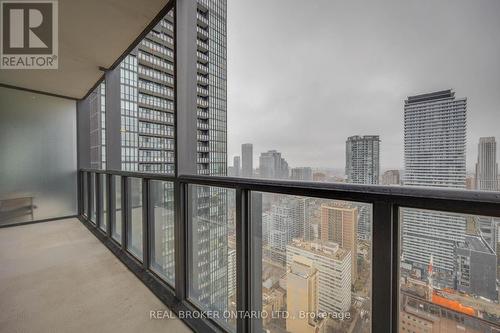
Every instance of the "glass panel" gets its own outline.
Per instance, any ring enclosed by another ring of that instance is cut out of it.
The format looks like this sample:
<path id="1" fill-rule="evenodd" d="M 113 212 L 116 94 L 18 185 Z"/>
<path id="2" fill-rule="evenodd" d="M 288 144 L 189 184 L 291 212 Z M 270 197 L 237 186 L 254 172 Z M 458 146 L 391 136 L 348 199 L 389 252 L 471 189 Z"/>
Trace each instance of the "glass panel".
<path id="1" fill-rule="evenodd" d="M 174 232 L 174 192 L 173 183 L 169 182 L 152 180 L 150 183 L 150 198 L 153 207 L 152 216 L 153 223 L 152 227 L 151 252 L 151 269 L 172 285 L 175 285 L 175 255 Z"/>
<path id="2" fill-rule="evenodd" d="M 127 247 L 130 252 L 140 259 L 142 259 L 142 234 L 143 230 L 142 226 L 143 214 L 142 191 L 142 179 L 138 178 L 129 178 L 129 193 L 130 210 L 130 219 L 128 228 L 127 241 Z"/>
<path id="3" fill-rule="evenodd" d="M 100 180 L 101 194 L 101 203 L 102 215 L 100 223 L 100 228 L 104 231 L 106 231 L 107 224 L 108 222 L 108 218 L 107 195 L 107 175 L 103 174 L 99 174 Z"/>
<path id="4" fill-rule="evenodd" d="M 227 314 L 232 313 L 236 310 L 236 254 L 235 215 L 235 190 L 207 186 L 189 185 L 189 192 L 189 237 L 190 254 L 189 263 L 189 298 L 200 307 L 202 311 L 213 311 L 213 319 L 218 321 L 229 329 L 234 331 L 236 326 L 235 317 Z"/>
<path id="5" fill-rule="evenodd" d="M 88 208 L 88 204 L 89 200 L 88 199 L 89 195 L 88 188 L 88 174 L 87 172 L 83 172 L 82 175 L 82 180 L 83 194 L 82 192 L 83 200 L 83 215 L 87 217 L 89 216 Z"/>
<path id="6" fill-rule="evenodd" d="M 371 255 L 372 243 L 371 239 L 372 211 L 371 205 L 367 204 L 297 196 L 262 193 L 252 193 L 252 224 L 255 228 L 252 243 L 262 249 L 260 262 L 253 263 L 255 267 L 262 267 L 261 285 L 256 287 L 262 298 L 261 308 L 263 329 L 268 332 L 371 332 Z"/>
<path id="7" fill-rule="evenodd" d="M 77 215 L 77 192 L 76 135 L 76 105 L 75 101 L 18 90 L 0 87 L 0 225 Z"/>
<path id="8" fill-rule="evenodd" d="M 90 183 L 91 195 L 91 212 L 90 221 L 95 224 L 96 222 L 96 215 L 97 203 L 96 196 L 97 198 L 96 187 L 96 174 L 94 173 L 90 173 L 91 185 Z"/>
<path id="9" fill-rule="evenodd" d="M 402 224 L 401 236 L 402 248 L 400 256 L 400 331 L 427 331 L 435 333 L 462 332 L 496 332 L 500 326 L 500 307 L 498 303 L 497 275 L 500 269 L 497 258 L 498 250 L 500 218 L 457 214 L 404 208 L 400 213 Z"/>
<path id="10" fill-rule="evenodd" d="M 115 191 L 115 218 L 113 222 L 111 230 L 113 239 L 114 239 L 119 243 L 121 243 L 122 225 L 122 193 L 121 188 L 122 190 L 121 176 L 114 175 L 113 179 Z"/>

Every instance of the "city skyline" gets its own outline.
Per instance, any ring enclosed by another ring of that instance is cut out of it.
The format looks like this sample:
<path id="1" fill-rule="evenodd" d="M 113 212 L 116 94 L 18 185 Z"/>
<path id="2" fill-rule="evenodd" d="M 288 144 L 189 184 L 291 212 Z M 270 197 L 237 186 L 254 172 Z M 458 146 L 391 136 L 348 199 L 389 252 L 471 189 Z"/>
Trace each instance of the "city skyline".
<path id="1" fill-rule="evenodd" d="M 388 332 L 437 333 L 500 333 L 500 172 L 499 168 L 500 104 L 496 101 L 500 87 L 500 0 L 442 0 L 316 1 L 280 0 L 193 0 L 168 2 L 144 18 L 136 5 L 104 13 L 130 23 L 141 22 L 146 30 L 131 29 L 125 53 L 103 37 L 97 49 L 78 33 L 73 40 L 84 40 L 100 64 L 113 55 L 113 65 L 102 67 L 103 76 L 88 93 L 81 87 L 82 100 L 68 101 L 55 93 L 64 85 L 47 85 L 47 97 L 33 89 L 22 91 L 0 86 L 1 144 L 6 163 L 0 165 L 6 187 L 0 185 L 0 221 L 6 249 L 18 243 L 29 246 L 7 262 L 0 275 L 7 288 L 25 292 L 5 294 L 8 327 L 43 327 L 43 331 L 77 327 L 64 316 L 53 316 L 63 307 L 67 314 L 81 312 L 82 304 L 97 304 L 102 298 L 106 309 L 126 311 L 127 321 L 94 307 L 86 312 L 90 327 L 99 327 L 104 318 L 112 330 L 178 330 L 175 320 L 193 332 L 340 333 Z M 104 294 L 91 295 L 75 306 L 60 302 L 75 293 L 85 296 L 89 271 Z M 63 35 L 62 50 L 71 50 L 87 67 L 93 65 Z M 51 271 L 41 286 L 24 277 Z M 51 296 L 50 303 L 35 300 L 41 294 Z M 97 16 L 93 5 L 81 14 Z M 62 76 L 78 78 L 62 66 Z M 124 37 L 130 27 L 117 26 Z M 118 36 L 112 23 L 109 36 Z"/>
<path id="2" fill-rule="evenodd" d="M 468 147 L 466 150 L 466 175 L 476 174 L 477 159 L 480 152 L 478 145 L 479 142 L 486 137 L 496 139 L 498 136 L 484 136 L 479 134 L 477 141 L 474 146 L 476 146 L 470 154 Z M 305 168 L 310 168 L 314 171 L 323 170 L 337 170 L 335 171 L 345 170 L 345 165 L 346 159 L 343 166 L 336 163 L 335 165 L 315 166 L 311 166 L 315 163 L 307 163 L 295 165 L 296 164 L 290 164 L 290 169 Z M 384 172 L 396 170 L 399 171 L 404 171 L 404 152 L 403 154 L 403 164 L 392 168 L 389 166 L 384 166 L 380 165 L 380 177 Z M 259 158 L 260 154 L 257 152 L 253 157 L 252 162 L 254 171 L 259 168 Z M 241 150 L 238 154 L 236 151 L 234 155 L 228 155 L 228 159 L 241 157 Z M 276 150 L 273 145 L 267 145 L 269 149 L 264 149 L 261 154 L 272 150 Z M 500 155 L 500 146 L 495 145 L 495 151 L 497 156 Z M 365 136 L 374 136 L 381 137 L 378 135 L 369 135 L 358 133 L 354 136 L 364 135 Z M 287 159 L 287 153 L 283 151 L 283 156 Z M 253 143 L 245 143 L 242 145 L 253 145 Z M 383 153 L 383 147 L 380 148 L 381 156 Z M 467 147 L 470 145 L 467 141 Z M 466 132 L 466 136 L 468 136 L 468 132 Z M 500 132 L 498 137 L 500 140 Z M 383 142 L 381 138 L 379 142 Z M 343 155 L 345 158 L 345 150 Z M 241 164 L 240 166 L 240 173 L 241 171 Z M 227 166 L 231 168 L 231 165 Z"/>
<path id="3" fill-rule="evenodd" d="M 248 3 L 235 1 L 228 3 L 228 156 L 239 155 L 241 143 L 250 142 L 254 143 L 254 166 L 257 161 L 258 153 L 273 149 L 283 152 L 292 167 L 300 166 L 342 168 L 345 164 L 344 147 L 345 138 L 354 135 L 381 135 L 381 169 L 403 169 L 403 101 L 407 96 L 446 89 L 454 89 L 458 96 L 468 97 L 467 172 L 473 172 L 479 136 L 500 136 L 500 112 L 495 96 L 500 89 L 500 37 L 497 33 L 500 29 L 500 22 L 495 14 L 500 10 L 499 1 L 483 1 L 481 6 L 465 1 L 420 2 L 415 5 L 404 1 L 387 1 L 363 4 L 363 11 L 358 2 L 316 1 L 314 6 L 292 1 L 283 12 L 283 1 Z M 249 23 L 254 13 L 260 17 L 258 25 Z M 272 55 L 261 53 L 261 49 L 273 49 Z M 373 56 L 366 58 L 368 48 Z M 317 51 L 306 53 L 312 46 Z M 422 17 L 426 18 L 425 27 L 421 21 Z M 261 12 L 264 5 L 270 10 Z M 296 66 L 304 62 L 308 66 Z"/>

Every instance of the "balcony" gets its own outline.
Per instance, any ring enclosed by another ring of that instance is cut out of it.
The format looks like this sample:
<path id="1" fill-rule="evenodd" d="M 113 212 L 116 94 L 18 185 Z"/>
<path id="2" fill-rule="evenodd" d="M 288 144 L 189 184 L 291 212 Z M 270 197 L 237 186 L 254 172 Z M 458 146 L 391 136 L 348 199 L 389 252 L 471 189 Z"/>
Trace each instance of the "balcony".
<path id="1" fill-rule="evenodd" d="M 197 146 L 198 152 L 209 152 L 209 146 L 202 145 L 199 145 Z"/>
<path id="2" fill-rule="evenodd" d="M 284 308 L 290 310 L 289 302 L 309 307 L 309 287 L 323 282 L 336 310 L 330 314 L 355 313 L 351 319 L 339 323 L 327 318 L 330 326 L 314 327 L 314 331 L 395 333 L 401 328 L 400 311 L 415 316 L 426 307 L 461 324 L 473 321 L 477 332 L 498 332 L 498 321 L 484 309 L 498 310 L 498 302 L 472 297 L 474 304 L 462 302 L 467 295 L 461 292 L 447 294 L 445 289 L 416 277 L 445 264 L 439 257 L 428 263 L 418 247 L 402 254 L 408 234 L 405 230 L 403 214 L 426 216 L 421 233 L 433 234 L 432 214 L 454 214 L 465 221 L 469 216 L 500 217 L 500 195 L 496 192 L 459 191 L 450 189 L 364 185 L 210 176 L 225 173 L 224 138 L 217 133 L 219 122 L 205 97 L 208 89 L 197 86 L 200 81 L 208 85 L 208 78 L 195 73 L 201 70 L 195 56 L 176 58 L 175 86 L 175 103 L 164 105 L 150 96 L 141 101 L 171 113 L 147 111 L 134 102 L 113 100 L 113 92 L 120 94 L 120 64 L 131 57 L 121 51 L 135 49 L 133 42 L 151 22 L 175 31 L 173 26 L 151 20 L 173 7 L 173 3 L 148 2 L 148 6 L 130 3 L 118 9 L 105 0 L 113 9 L 104 19 L 97 15 L 87 17 L 101 33 L 81 32 L 74 36 L 68 25 L 62 26 L 71 38 L 61 33 L 61 55 L 78 54 L 56 71 L 26 71 L 16 75 L 0 71 L 0 158 L 0 332 L 214 332 L 261 333 L 267 329 L 284 333 L 287 318 L 264 318 L 248 314 L 280 315 Z M 102 88 L 105 99 L 106 160 L 99 162 L 101 138 L 95 136 L 102 110 L 95 108 Z M 329 223 L 341 215 L 341 226 L 350 232 L 342 245 L 310 234 L 335 234 Z M 193 51 L 199 42 L 194 34 L 178 34 L 180 52 Z M 369 215 L 369 230 L 349 244 L 359 230 L 353 226 Z M 406 256 L 425 263 L 417 273 L 403 261 Z M 61 24 L 77 22 L 81 12 L 73 9 Z M 195 21 L 182 15 L 190 11 L 178 10 L 175 24 Z M 306 205 L 314 208 L 310 226 L 305 224 Z M 156 158 L 155 152 L 175 148 L 174 152 Z M 152 157 L 141 157 L 141 147 L 148 147 Z M 457 252 L 466 253 L 467 244 L 455 244 Z M 79 54 L 74 41 L 81 41 L 86 51 Z M 198 25 L 208 25 L 208 20 L 198 13 Z M 165 80 L 159 71 L 149 71 L 153 78 Z M 312 330 L 310 323 L 326 325 L 327 319 L 305 323 Z M 94 2 L 82 2 L 77 8 L 89 6 Z M 166 121 L 169 126 L 155 126 Z M 152 120 L 145 125 L 140 119 Z M 94 55 L 89 61 L 87 51 Z"/>
<path id="3" fill-rule="evenodd" d="M 198 26 L 197 29 L 197 35 L 199 39 L 204 41 L 208 40 L 209 36 L 208 31 Z"/>
<path id="4" fill-rule="evenodd" d="M 209 90 L 206 88 L 204 88 L 199 86 L 198 85 L 197 90 L 198 95 L 205 97 L 207 97 L 209 94 Z"/>
<path id="5" fill-rule="evenodd" d="M 2 323 L 2 332 L 48 332 L 52 331 L 67 332 L 100 331 L 105 332 L 136 332 L 139 328 L 143 332 L 171 331 L 176 332 L 192 332 L 180 319 L 162 320 L 149 320 L 150 310 L 169 310 L 166 306 L 138 280 L 125 265 L 76 218 L 71 218 L 23 226 L 0 229 L 0 250 L 2 254 L 0 261 L 2 268 L 0 275 L 0 306 L 5 310 L 0 316 Z M 95 287 L 99 292 L 88 292 Z"/>
<path id="6" fill-rule="evenodd" d="M 199 97 L 197 99 L 197 103 L 198 107 L 205 108 L 207 108 L 209 104 L 207 99 Z"/>
<path id="7" fill-rule="evenodd" d="M 201 63 L 197 63 L 197 67 L 198 73 L 203 74 L 203 75 L 208 74 L 209 70 L 207 65 Z"/>
<path id="8" fill-rule="evenodd" d="M 204 40 L 197 39 L 197 46 L 199 51 L 203 52 L 207 52 L 209 50 L 209 46 L 207 42 L 203 41 Z"/>
<path id="9" fill-rule="evenodd" d="M 209 135 L 207 134 L 198 134 L 198 136 L 197 137 L 199 141 L 209 141 Z"/>
<path id="10" fill-rule="evenodd" d="M 198 108 L 197 110 L 197 114 L 198 118 L 203 119 L 209 119 L 209 112 L 205 109 Z"/>
<path id="11" fill-rule="evenodd" d="M 207 64 L 209 60 L 208 55 L 205 54 L 199 51 L 197 51 L 197 57 L 200 62 L 204 64 Z"/>
<path id="12" fill-rule="evenodd" d="M 197 83 L 201 85 L 208 86 L 209 82 L 209 79 L 205 76 L 201 75 L 197 75 Z"/>
<path id="13" fill-rule="evenodd" d="M 207 123 L 203 123 L 205 122 L 198 121 L 198 129 L 207 130 L 209 129 L 209 124 Z"/>
<path id="14" fill-rule="evenodd" d="M 197 13 L 197 21 L 198 25 L 199 25 L 204 28 L 208 27 L 208 19 L 199 13 Z"/>

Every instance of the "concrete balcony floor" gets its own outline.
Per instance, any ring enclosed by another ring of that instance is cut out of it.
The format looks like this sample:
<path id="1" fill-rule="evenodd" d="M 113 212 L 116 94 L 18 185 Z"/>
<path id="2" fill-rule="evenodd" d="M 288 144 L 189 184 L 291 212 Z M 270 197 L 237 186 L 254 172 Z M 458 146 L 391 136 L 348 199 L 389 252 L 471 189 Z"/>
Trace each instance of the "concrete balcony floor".
<path id="1" fill-rule="evenodd" d="M 145 286 L 103 245 L 76 219 L 62 220 L 0 229 L 0 332 L 185 332 L 192 332 L 180 319 L 150 319 L 150 310 L 167 310 L 164 304 Z"/>

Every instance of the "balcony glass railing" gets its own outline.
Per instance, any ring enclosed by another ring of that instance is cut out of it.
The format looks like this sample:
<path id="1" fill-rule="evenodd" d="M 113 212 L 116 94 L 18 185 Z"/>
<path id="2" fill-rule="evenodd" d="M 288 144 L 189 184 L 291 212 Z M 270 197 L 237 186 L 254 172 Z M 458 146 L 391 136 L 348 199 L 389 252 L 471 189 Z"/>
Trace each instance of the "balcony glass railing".
<path id="1" fill-rule="evenodd" d="M 205 63 L 206 63 L 210 60 L 209 59 L 208 55 L 203 53 L 199 51 L 197 51 L 197 53 L 198 59 Z"/>
<path id="2" fill-rule="evenodd" d="M 208 26 L 208 19 L 199 13 L 197 13 L 197 17 L 199 24 L 200 24 L 204 27 Z"/>
<path id="3" fill-rule="evenodd" d="M 208 66 L 201 63 L 197 63 L 197 68 L 199 72 L 203 74 L 208 73 Z"/>
<path id="4" fill-rule="evenodd" d="M 197 116 L 200 118 L 204 119 L 208 119 L 209 117 L 209 112 L 206 110 L 198 108 L 197 111 Z"/>
<path id="5" fill-rule="evenodd" d="M 197 39 L 197 43 L 198 49 L 202 50 L 203 51 L 207 51 L 209 48 L 208 43 L 199 39 Z"/>
<path id="6" fill-rule="evenodd" d="M 197 78 L 198 83 L 201 84 L 208 85 L 209 81 L 207 77 L 200 75 L 198 75 Z"/>
<path id="7" fill-rule="evenodd" d="M 134 271 L 166 304 L 186 312 L 204 311 L 206 317 L 196 321 L 202 331 L 271 332 L 329 330 L 336 332 L 392 332 L 409 330 L 417 319 L 430 318 L 439 325 L 474 327 L 480 332 L 492 332 L 499 326 L 496 280 L 490 278 L 497 270 L 493 225 L 498 222 L 500 200 L 495 192 L 466 192 L 450 190 L 244 179 L 198 176 L 173 176 L 112 171 L 82 170 L 80 174 L 79 210 L 82 221 Z M 455 222 L 440 232 L 447 235 L 459 227 L 459 239 L 440 248 L 441 256 L 432 256 L 429 262 L 425 259 L 426 243 L 418 249 L 407 247 L 406 242 L 421 225 L 411 225 L 412 216 L 424 217 L 428 224 L 423 230 L 435 230 L 435 218 L 444 221 L 452 214 Z M 101 198 L 96 209 L 95 225 L 85 214 L 93 209 L 93 197 Z M 455 262 L 446 261 L 446 251 L 452 251 L 459 259 Z M 471 233 L 473 223 L 481 225 L 481 235 Z M 458 287 L 449 288 L 450 274 L 458 281 Z M 481 272 L 482 283 L 477 283 L 477 272 Z M 105 211 L 109 212 L 109 222 L 104 222 Z M 92 186 L 90 179 L 97 179 L 98 186 Z M 407 263 L 422 260 L 421 266 Z"/>

